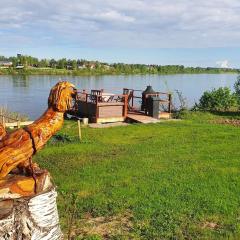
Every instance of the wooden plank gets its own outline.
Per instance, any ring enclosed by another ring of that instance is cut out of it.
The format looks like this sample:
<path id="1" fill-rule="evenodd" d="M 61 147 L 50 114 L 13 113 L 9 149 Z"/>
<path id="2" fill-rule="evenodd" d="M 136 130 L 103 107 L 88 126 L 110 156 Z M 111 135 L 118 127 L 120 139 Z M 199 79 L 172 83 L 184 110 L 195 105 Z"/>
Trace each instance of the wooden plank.
<path id="1" fill-rule="evenodd" d="M 123 106 L 124 104 L 124 102 L 101 102 L 97 104 L 99 105 L 97 106 L 107 106 L 105 107 L 110 106 Z"/>
<path id="2" fill-rule="evenodd" d="M 98 107 L 98 111 L 99 113 L 98 118 L 105 118 L 118 117 L 122 117 L 123 111 L 123 106 L 101 106 L 103 107 Z"/>
<path id="3" fill-rule="evenodd" d="M 159 122 L 159 120 L 151 117 L 149 116 L 147 116 L 141 113 L 128 113 L 128 114 L 127 118 L 131 120 L 132 121 L 140 123 L 145 123 L 143 124 L 150 123 L 155 123 Z"/>
<path id="4" fill-rule="evenodd" d="M 23 122 L 20 122 L 6 123 L 5 124 L 6 127 L 13 127 L 24 126 L 29 125 L 33 123 L 33 121 L 27 121 Z"/>
<path id="5" fill-rule="evenodd" d="M 125 121 L 125 118 L 123 117 L 110 117 L 106 118 L 98 118 L 96 122 L 97 123 L 106 123 L 117 122 L 121 122 Z"/>

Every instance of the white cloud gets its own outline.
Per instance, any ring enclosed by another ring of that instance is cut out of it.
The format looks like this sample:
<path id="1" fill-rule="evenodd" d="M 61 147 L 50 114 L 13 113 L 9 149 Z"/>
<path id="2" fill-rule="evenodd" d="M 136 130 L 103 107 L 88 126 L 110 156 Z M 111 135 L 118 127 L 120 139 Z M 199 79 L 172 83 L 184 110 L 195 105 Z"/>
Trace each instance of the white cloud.
<path id="1" fill-rule="evenodd" d="M 131 22 L 130 23 L 135 21 L 135 18 L 121 14 L 118 12 L 114 10 L 110 10 L 110 11 L 105 12 L 95 15 L 96 18 L 100 20 L 111 21 L 127 22 Z"/>
<path id="2" fill-rule="evenodd" d="M 230 68 L 230 65 L 228 60 L 224 60 L 220 61 L 217 61 L 216 64 L 218 67 L 223 68 Z"/>
<path id="3" fill-rule="evenodd" d="M 236 0 L 153 0 L 87 0 L 83 1 L 75 0 L 44 0 L 40 1 L 30 0 L 0 0 L 0 31 L 5 30 L 5 38 L 29 38 L 27 42 L 46 41 L 49 39 L 40 36 L 48 36 L 52 38 L 52 43 L 56 44 L 60 41 L 64 41 L 72 44 L 84 46 L 120 46 L 130 47 L 134 46 L 143 47 L 173 48 L 182 47 L 230 47 L 239 46 L 240 40 L 240 16 L 239 12 L 240 8 L 240 1 Z M 0 38 L 0 44 L 4 43 Z"/>

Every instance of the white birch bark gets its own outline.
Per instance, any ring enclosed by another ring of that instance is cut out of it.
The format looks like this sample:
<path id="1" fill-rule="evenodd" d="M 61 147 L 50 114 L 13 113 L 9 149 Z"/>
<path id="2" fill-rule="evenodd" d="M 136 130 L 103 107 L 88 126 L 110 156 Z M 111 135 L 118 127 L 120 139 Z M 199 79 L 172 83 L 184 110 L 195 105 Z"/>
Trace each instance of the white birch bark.
<path id="1" fill-rule="evenodd" d="M 57 209 L 56 200 L 57 194 L 54 188 L 52 190 L 42 193 L 29 199 L 23 198 L 8 200 L 3 200 L 0 203 L 0 216 L 5 212 L 5 216 L 0 219 L 0 240 L 57 240 L 62 239 L 62 235 L 59 224 L 59 219 Z M 9 201 L 5 203 L 3 201 Z"/>

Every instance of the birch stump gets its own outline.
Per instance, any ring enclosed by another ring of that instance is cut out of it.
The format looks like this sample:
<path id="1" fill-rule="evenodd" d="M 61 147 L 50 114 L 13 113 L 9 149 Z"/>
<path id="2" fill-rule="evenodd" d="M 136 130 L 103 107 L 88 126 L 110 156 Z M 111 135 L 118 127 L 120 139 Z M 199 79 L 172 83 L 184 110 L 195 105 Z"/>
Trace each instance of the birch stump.
<path id="1" fill-rule="evenodd" d="M 53 185 L 51 182 L 49 174 L 45 174 L 36 178 L 38 182 L 42 182 L 41 188 L 36 195 L 34 192 L 34 180 L 30 178 L 9 175 L 7 182 L 0 181 L 0 240 L 55 240 L 62 239 L 62 234 L 60 228 L 56 200 L 57 194 Z"/>

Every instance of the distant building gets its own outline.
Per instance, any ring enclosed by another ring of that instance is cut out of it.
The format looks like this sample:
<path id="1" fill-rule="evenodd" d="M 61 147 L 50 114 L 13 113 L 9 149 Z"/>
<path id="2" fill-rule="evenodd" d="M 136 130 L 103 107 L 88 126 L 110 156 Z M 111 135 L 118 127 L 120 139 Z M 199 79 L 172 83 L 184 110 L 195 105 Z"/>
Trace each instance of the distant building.
<path id="1" fill-rule="evenodd" d="M 78 69 L 85 69 L 86 67 L 86 65 L 84 64 L 82 65 L 78 65 Z"/>
<path id="2" fill-rule="evenodd" d="M 0 61 L 0 67 L 3 68 L 7 68 L 12 67 L 13 63 L 10 61 Z"/>
<path id="3" fill-rule="evenodd" d="M 96 65 L 94 64 L 90 64 L 89 67 L 91 69 L 95 69 L 96 67 Z"/>

